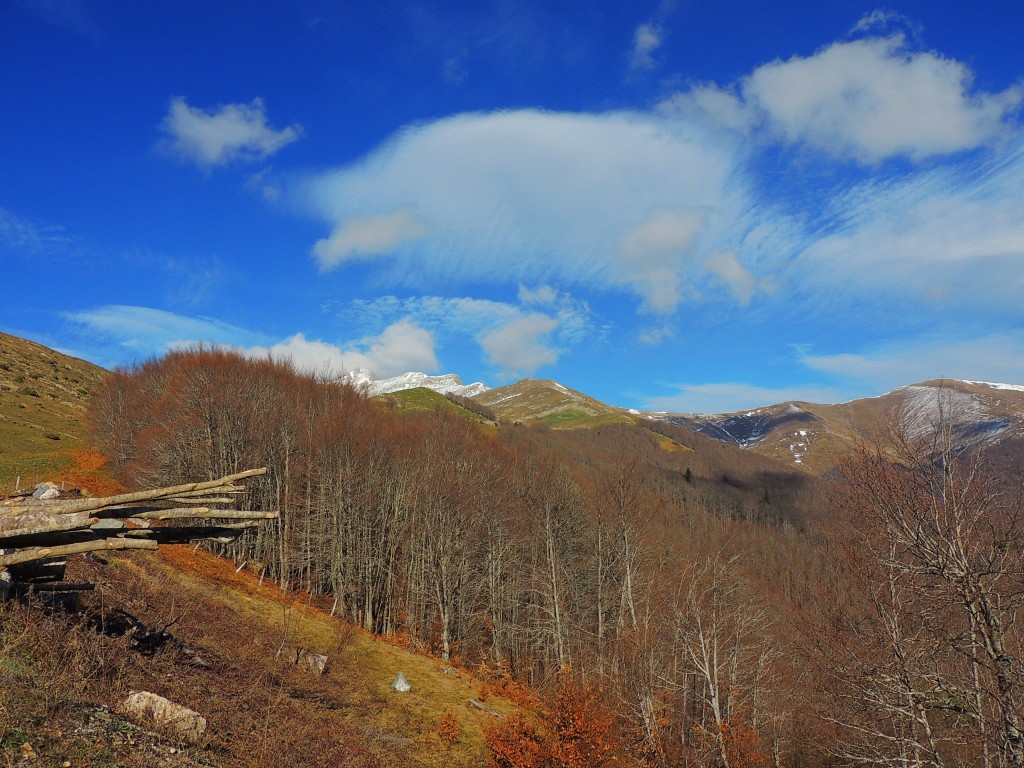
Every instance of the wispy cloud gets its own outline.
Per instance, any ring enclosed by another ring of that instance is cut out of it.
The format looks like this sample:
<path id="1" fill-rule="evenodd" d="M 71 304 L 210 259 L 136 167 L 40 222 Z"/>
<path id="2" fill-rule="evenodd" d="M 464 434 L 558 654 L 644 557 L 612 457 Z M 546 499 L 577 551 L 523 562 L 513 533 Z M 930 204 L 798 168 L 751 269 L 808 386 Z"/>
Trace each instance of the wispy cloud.
<path id="1" fill-rule="evenodd" d="M 311 176 L 289 193 L 323 219 L 328 229 L 313 251 L 322 268 L 344 271 L 352 260 L 370 260 L 373 284 L 429 292 L 461 286 L 520 288 L 518 305 L 465 298 L 382 299 L 372 305 L 392 321 L 408 316 L 443 339 L 456 325 L 475 340 L 492 363 L 509 372 L 550 365 L 575 344 L 567 329 L 590 326 L 587 312 L 557 303 L 562 295 L 631 295 L 637 312 L 657 317 L 636 334 L 645 345 L 668 340 L 683 313 L 702 303 L 723 311 L 804 314 L 830 307 L 881 307 L 871 338 L 890 328 L 949 327 L 945 311 L 969 309 L 978 316 L 1016 313 L 1024 286 L 1024 226 L 1017 211 L 1024 194 L 1024 136 L 1016 116 L 1023 93 L 1017 85 L 996 93 L 977 89 L 968 65 L 913 46 L 901 34 L 874 34 L 898 21 L 883 15 L 865 19 L 856 38 L 833 43 L 808 56 L 770 62 L 731 83 L 696 84 L 648 111 L 572 114 L 528 110 L 464 114 L 409 127 L 353 165 Z M 869 385 L 847 377 L 834 387 L 843 394 Z M 808 376 L 820 379 L 825 369 L 807 368 Z"/>
<path id="2" fill-rule="evenodd" d="M 676 391 L 673 395 L 649 397 L 643 406 L 645 410 L 684 413 L 727 413 L 744 410 L 754 407 L 790 401 L 798 401 L 820 403 L 836 402 L 844 399 L 845 392 L 837 388 L 810 385 L 778 388 L 767 387 L 735 382 L 722 383 L 683 384 L 672 386 Z"/>
<path id="3" fill-rule="evenodd" d="M 634 30 L 633 45 L 630 58 L 630 67 L 632 71 L 637 72 L 645 71 L 654 68 L 655 64 L 654 54 L 661 45 L 664 32 L 660 26 L 652 23 L 645 23 L 640 25 Z"/>
<path id="4" fill-rule="evenodd" d="M 17 255 L 37 255 L 55 252 L 65 252 L 74 245 L 74 238 L 61 226 L 42 224 L 28 220 L 0 206 L 0 249 L 7 250 Z"/>
<path id="5" fill-rule="evenodd" d="M 266 111 L 262 99 L 257 98 L 248 104 L 234 103 L 208 109 L 189 106 L 184 97 L 173 97 L 161 127 L 168 139 L 166 146 L 172 152 L 205 168 L 226 164 L 234 161 L 249 162 L 263 160 L 299 138 L 302 131 L 301 125 L 294 125 L 278 130 L 268 126 Z"/>
<path id="6" fill-rule="evenodd" d="M 901 178 L 884 185 L 870 180 L 852 187 L 829 203 L 826 229 L 808 239 L 806 247 L 794 264 L 795 271 L 812 284 L 840 286 L 874 296 L 903 295 L 938 309 L 971 306 L 988 311 L 1019 310 L 1024 274 L 1019 265 L 1024 257 L 1024 223 L 1019 214 L 1024 188 L 1024 139 L 997 155 Z"/>
<path id="7" fill-rule="evenodd" d="M 17 4 L 30 10 L 48 21 L 73 33 L 94 42 L 101 41 L 104 35 L 101 27 L 87 8 L 86 3 L 82 0 L 16 0 Z"/>
<path id="8" fill-rule="evenodd" d="M 259 335 L 241 328 L 212 318 L 185 316 L 150 307 L 123 305 L 108 305 L 89 310 L 61 313 L 64 319 L 86 328 L 98 337 L 109 339 L 143 357 L 160 354 L 182 343 L 203 341 L 207 343 L 237 346 L 255 342 Z"/>
<path id="9" fill-rule="evenodd" d="M 878 395 L 909 384 L 936 379 L 956 379 L 1024 384 L 1024 331 L 955 338 L 937 334 L 867 346 L 856 351 L 822 354 L 799 349 L 793 365 L 798 377 L 824 379 L 828 382 L 774 388 L 739 382 L 710 382 L 667 385 L 672 394 L 641 398 L 647 410 L 687 413 L 729 413 L 793 400 L 817 403 L 837 403 L 860 397 Z"/>
<path id="10" fill-rule="evenodd" d="M 821 355 L 803 354 L 800 362 L 808 368 L 860 386 L 867 385 L 879 392 L 910 383 L 941 378 L 993 381 L 1015 384 L 1024 383 L 1024 332 L 1012 332 L 969 338 L 952 339 L 940 337 L 927 337 L 896 342 L 857 352 Z"/>

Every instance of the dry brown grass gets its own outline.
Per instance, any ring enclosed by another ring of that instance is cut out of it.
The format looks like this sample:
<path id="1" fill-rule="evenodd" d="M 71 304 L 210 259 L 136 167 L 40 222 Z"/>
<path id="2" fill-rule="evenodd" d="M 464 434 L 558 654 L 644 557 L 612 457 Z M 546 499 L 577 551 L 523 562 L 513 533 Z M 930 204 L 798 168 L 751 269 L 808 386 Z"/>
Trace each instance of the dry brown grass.
<path id="1" fill-rule="evenodd" d="M 181 653 L 167 646 L 149 659 L 128 650 L 126 639 L 101 637 L 72 616 L 47 614 L 38 607 L 9 603 L 0 607 L 0 754 L 12 765 L 26 741 L 41 755 L 40 765 L 57 765 L 75 755 L 74 765 L 207 765 L 262 768 L 317 765 L 358 766 L 393 765 L 428 766 L 482 765 L 485 761 L 483 727 L 494 719 L 468 705 L 467 699 L 477 697 L 482 684 L 469 673 L 373 637 L 244 570 L 237 574 L 229 561 L 186 547 L 168 547 L 161 557 L 114 557 L 106 567 L 81 557 L 71 560 L 68 579 L 94 581 L 99 588 L 85 597 L 92 608 L 122 607 L 151 627 L 169 626 L 175 635 L 196 648 L 213 669 L 195 669 Z M 74 735 L 97 704 L 113 708 L 131 690 L 149 690 L 199 711 L 209 720 L 208 738 L 200 745 L 189 746 L 161 740 L 117 718 L 101 734 Z M 326 675 L 316 676 L 291 664 L 296 646 L 330 655 Z M 400 669 L 414 686 L 411 693 L 397 694 L 389 686 Z M 492 693 L 487 705 L 504 712 L 519 711 L 510 701 Z M 174 762 L 152 762 L 160 745 L 175 745 Z"/>

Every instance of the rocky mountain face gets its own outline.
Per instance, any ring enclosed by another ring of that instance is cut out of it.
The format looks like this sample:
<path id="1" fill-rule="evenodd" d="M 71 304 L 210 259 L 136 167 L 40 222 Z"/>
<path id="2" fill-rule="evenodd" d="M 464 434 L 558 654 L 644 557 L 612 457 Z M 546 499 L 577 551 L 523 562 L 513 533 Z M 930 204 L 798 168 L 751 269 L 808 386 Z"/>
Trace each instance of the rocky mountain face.
<path id="1" fill-rule="evenodd" d="M 443 394 L 451 393 L 466 397 L 473 397 L 489 390 L 488 386 L 481 382 L 464 385 L 459 376 L 452 374 L 433 376 L 418 372 L 411 372 L 387 379 L 377 379 L 373 373 L 364 369 L 357 369 L 344 375 L 340 380 L 366 392 L 371 397 L 422 387 Z"/>

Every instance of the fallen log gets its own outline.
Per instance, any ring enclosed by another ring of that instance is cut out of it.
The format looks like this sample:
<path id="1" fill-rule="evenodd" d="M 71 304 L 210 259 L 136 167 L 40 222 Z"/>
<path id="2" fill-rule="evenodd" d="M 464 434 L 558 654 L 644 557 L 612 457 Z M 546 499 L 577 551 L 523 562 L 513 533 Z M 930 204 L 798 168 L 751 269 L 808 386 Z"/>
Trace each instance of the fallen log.
<path id="1" fill-rule="evenodd" d="M 86 528 L 95 522 L 95 518 L 91 517 L 87 512 L 81 512 L 55 515 L 37 512 L 11 517 L 0 517 L 0 539 L 5 539 Z"/>
<path id="2" fill-rule="evenodd" d="M 468 697 L 467 702 L 470 706 L 479 710 L 491 716 L 499 718 L 503 717 L 502 713 L 494 709 L 487 706 L 476 699 Z"/>
<path id="3" fill-rule="evenodd" d="M 14 551 L 8 554 L 6 549 L 4 554 L 0 554 L 0 566 L 9 566 L 56 557 L 61 557 L 74 554 L 104 550 L 118 550 L 135 549 L 154 550 L 158 548 L 158 543 L 153 540 L 129 538 L 106 538 L 93 541 L 89 541 L 50 547 L 32 547 Z"/>

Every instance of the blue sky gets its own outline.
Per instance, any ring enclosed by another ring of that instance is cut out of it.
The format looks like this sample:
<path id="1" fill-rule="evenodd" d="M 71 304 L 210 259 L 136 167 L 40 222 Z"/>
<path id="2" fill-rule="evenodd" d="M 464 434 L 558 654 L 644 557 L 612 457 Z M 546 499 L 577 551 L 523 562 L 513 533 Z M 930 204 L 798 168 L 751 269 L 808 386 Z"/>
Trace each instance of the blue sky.
<path id="1" fill-rule="evenodd" d="M 895 3 L 705 0 L 639 3 L 218 2 L 137 3 L 126 0 L 14 0 L 0 6 L 0 259 L 7 279 L 0 308 L 0 328 L 112 368 L 199 340 L 279 356 L 320 372 L 366 367 L 384 377 L 410 370 L 454 373 L 495 386 L 526 376 L 548 377 L 616 405 L 659 410 L 725 411 L 792 399 L 835 402 L 937 377 L 1024 383 L 1024 47 L 1024 5 L 1017 0 L 967 5 L 949 0 Z"/>

